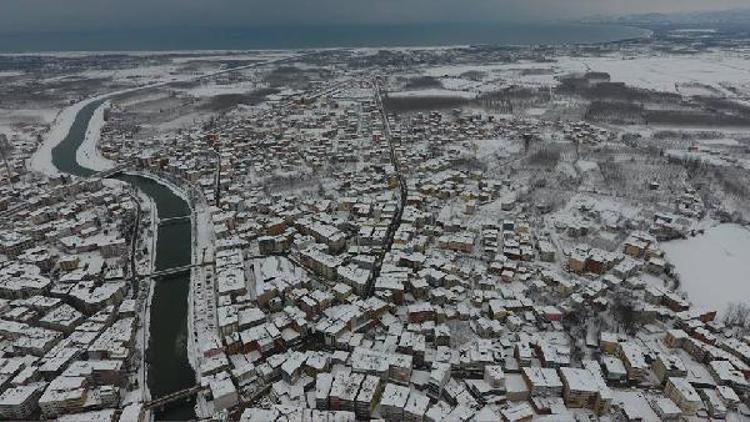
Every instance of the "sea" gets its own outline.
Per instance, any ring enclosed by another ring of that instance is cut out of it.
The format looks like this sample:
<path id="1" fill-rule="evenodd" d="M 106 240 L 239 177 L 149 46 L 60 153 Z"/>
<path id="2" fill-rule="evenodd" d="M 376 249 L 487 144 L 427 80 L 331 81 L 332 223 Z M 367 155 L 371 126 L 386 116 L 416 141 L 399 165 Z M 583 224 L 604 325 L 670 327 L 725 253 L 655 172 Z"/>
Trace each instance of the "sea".
<path id="1" fill-rule="evenodd" d="M 596 44 L 650 36 L 648 30 L 628 26 L 555 23 L 536 24 L 478 23 L 442 23 L 437 24 L 381 25 L 284 26 L 231 28 L 199 27 L 181 27 L 149 28 L 134 30 L 113 30 L 50 32 L 28 32 L 0 33 L 0 53 L 25 53 L 59 51 L 167 51 L 190 50 L 252 50 L 354 47 L 407 47 L 412 46 L 429 47 L 463 45 L 537 45 Z"/>

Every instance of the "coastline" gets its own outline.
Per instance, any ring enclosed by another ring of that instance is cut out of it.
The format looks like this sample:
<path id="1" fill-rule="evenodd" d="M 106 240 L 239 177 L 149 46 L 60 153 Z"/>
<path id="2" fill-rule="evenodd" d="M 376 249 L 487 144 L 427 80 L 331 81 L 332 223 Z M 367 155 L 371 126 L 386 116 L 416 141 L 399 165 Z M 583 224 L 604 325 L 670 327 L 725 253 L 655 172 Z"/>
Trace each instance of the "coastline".
<path id="1" fill-rule="evenodd" d="M 633 31 L 634 26 L 615 23 L 601 24 L 557 21 L 513 23 L 507 21 L 486 20 L 475 22 L 433 22 L 414 24 L 376 24 L 354 27 L 347 25 L 326 25 L 326 36 L 319 36 L 321 26 L 310 25 L 250 27 L 238 26 L 197 27 L 169 26 L 144 28 L 135 39 L 130 32 L 114 29 L 72 34 L 64 32 L 46 33 L 50 41 L 42 42 L 38 39 L 28 39 L 24 33 L 8 33 L 9 40 L 0 45 L 0 54 L 44 54 L 55 50 L 59 53 L 77 54 L 83 51 L 94 51 L 102 54 L 132 52 L 142 55 L 153 52 L 165 53 L 191 51 L 211 52 L 222 51 L 301 51 L 368 48 L 379 49 L 452 47 L 466 45 L 494 45 L 499 46 L 600 44 L 638 37 Z M 597 26 L 607 26 L 606 31 L 598 31 Z M 118 46 L 114 51 L 112 45 Z"/>

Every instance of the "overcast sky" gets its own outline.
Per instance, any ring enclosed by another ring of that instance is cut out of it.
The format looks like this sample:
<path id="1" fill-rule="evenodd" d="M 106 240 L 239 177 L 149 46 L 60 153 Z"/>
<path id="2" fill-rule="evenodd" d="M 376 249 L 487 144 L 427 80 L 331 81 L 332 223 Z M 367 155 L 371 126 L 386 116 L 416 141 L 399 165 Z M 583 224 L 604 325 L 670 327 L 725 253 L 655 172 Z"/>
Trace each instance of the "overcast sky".
<path id="1" fill-rule="evenodd" d="M 187 25 L 224 26 L 250 26 L 296 24 L 302 23 L 311 25 L 359 23 L 378 24 L 416 22 L 530 21 L 582 17 L 597 14 L 618 14 L 660 12 L 685 12 L 699 10 L 713 10 L 750 6 L 749 0 L 263 0 L 0 0 L 0 32 L 31 32 L 57 30 L 148 27 Z"/>

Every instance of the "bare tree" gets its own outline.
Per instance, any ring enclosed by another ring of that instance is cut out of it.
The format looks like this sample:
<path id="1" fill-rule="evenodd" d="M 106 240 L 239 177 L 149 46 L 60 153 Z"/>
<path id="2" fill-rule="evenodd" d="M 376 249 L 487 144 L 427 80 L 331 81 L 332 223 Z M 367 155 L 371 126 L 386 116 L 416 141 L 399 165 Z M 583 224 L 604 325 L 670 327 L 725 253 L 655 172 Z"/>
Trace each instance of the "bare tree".
<path id="1" fill-rule="evenodd" d="M 723 319 L 724 324 L 730 327 L 735 327 L 740 329 L 744 333 L 750 332 L 750 305 L 743 302 L 731 302 L 727 307 Z"/>
<path id="2" fill-rule="evenodd" d="M 626 333 L 633 334 L 637 331 L 639 325 L 638 316 L 631 300 L 627 298 L 623 297 L 623 295 L 618 294 L 613 297 L 613 304 L 612 308 L 614 316 L 618 322 L 622 325 Z"/>

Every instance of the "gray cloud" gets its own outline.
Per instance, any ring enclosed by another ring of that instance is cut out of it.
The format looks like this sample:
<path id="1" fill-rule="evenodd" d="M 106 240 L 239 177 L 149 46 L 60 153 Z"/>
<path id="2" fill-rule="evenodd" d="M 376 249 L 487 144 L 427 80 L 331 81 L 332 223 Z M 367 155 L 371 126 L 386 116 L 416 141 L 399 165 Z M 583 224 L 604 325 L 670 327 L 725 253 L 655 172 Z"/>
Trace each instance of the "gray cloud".
<path id="1" fill-rule="evenodd" d="M 261 25 L 350 23 L 355 24 L 365 23 L 372 24 L 420 22 L 528 21 L 578 17 L 596 14 L 614 14 L 660 12 L 680 12 L 748 6 L 747 0 L 481 0 L 0 0 L 0 32 L 18 31 L 27 32 L 54 30 L 90 29 L 193 25 L 218 26 L 257 26 Z"/>

